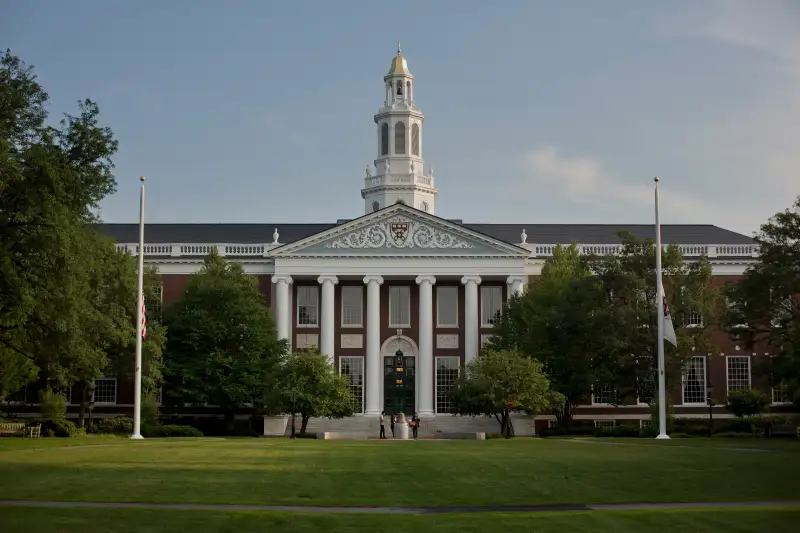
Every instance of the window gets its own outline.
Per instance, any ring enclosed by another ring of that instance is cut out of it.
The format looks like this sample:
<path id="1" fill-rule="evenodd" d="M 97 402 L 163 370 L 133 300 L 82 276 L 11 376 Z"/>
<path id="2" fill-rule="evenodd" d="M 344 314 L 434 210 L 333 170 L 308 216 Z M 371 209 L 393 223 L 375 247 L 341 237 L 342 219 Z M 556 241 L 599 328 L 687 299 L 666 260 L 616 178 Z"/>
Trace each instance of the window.
<path id="1" fill-rule="evenodd" d="M 771 390 L 771 396 L 773 404 L 785 404 L 790 403 L 788 392 L 784 384 L 778 384 L 773 386 Z"/>
<path id="2" fill-rule="evenodd" d="M 420 156 L 420 133 L 419 124 L 415 123 L 411 127 L 411 145 L 412 155 L 416 156 Z"/>
<path id="3" fill-rule="evenodd" d="M 389 289 L 389 302 L 390 308 L 389 327 L 410 327 L 410 286 L 391 286 Z"/>
<path id="4" fill-rule="evenodd" d="M 460 357 L 436 357 L 436 413 L 453 413 L 453 407 L 450 395 L 456 384 L 458 379 L 460 368 Z"/>
<path id="5" fill-rule="evenodd" d="M 481 295 L 481 327 L 493 327 L 494 323 L 499 319 L 502 314 L 503 301 L 502 300 L 502 287 L 491 286 L 481 287 L 480 297 Z"/>
<path id="6" fill-rule="evenodd" d="M 750 390 L 750 356 L 729 356 L 726 358 L 727 370 L 727 390 L 728 394 L 738 390 Z"/>
<path id="7" fill-rule="evenodd" d="M 155 297 L 148 297 L 145 294 L 145 309 L 148 321 L 154 320 L 160 322 L 162 321 L 163 291 L 163 283 L 160 283 L 155 289 Z"/>
<path id="8" fill-rule="evenodd" d="M 389 154 L 389 127 L 388 123 L 384 123 L 381 127 L 381 155 L 385 156 Z"/>
<path id="9" fill-rule="evenodd" d="M 364 358 L 361 356 L 348 356 L 344 357 L 340 357 L 340 374 L 348 377 L 350 390 L 352 394 L 353 408 L 356 414 L 363 413 L 364 391 Z"/>
<path id="10" fill-rule="evenodd" d="M 394 138 L 395 146 L 395 154 L 406 154 L 406 128 L 405 123 L 401 122 L 397 122 L 395 125 L 395 140 Z"/>
<path id="11" fill-rule="evenodd" d="M 117 380 L 114 378 L 101 378 L 95 379 L 94 396 L 94 404 L 115 404 L 117 401 Z"/>
<path id="12" fill-rule="evenodd" d="M 707 393 L 706 388 L 707 384 L 706 375 L 706 357 L 702 356 L 692 356 L 685 363 L 682 375 L 682 404 L 707 404 Z"/>
<path id="13" fill-rule="evenodd" d="M 652 420 L 650 419 L 640 419 L 639 421 L 641 430 L 642 429 L 647 428 L 651 428 L 652 426 Z"/>
<path id="14" fill-rule="evenodd" d="M 440 286 L 436 288 L 437 294 L 437 327 L 458 327 L 459 322 L 458 317 L 458 287 L 444 286 Z"/>
<path id="15" fill-rule="evenodd" d="M 608 427 L 614 427 L 615 425 L 615 420 L 611 419 L 613 420 L 595 420 L 594 423 L 595 428 Z"/>
<path id="16" fill-rule="evenodd" d="M 550 419 L 549 421 L 548 419 L 548 428 L 554 428 L 558 427 L 558 422 L 559 421 Z"/>
<path id="17" fill-rule="evenodd" d="M 701 313 L 693 312 L 687 312 L 684 318 L 684 327 L 703 327 L 703 317 Z"/>
<path id="18" fill-rule="evenodd" d="M 298 286 L 297 291 L 297 322 L 298 326 L 318 326 L 318 286 Z"/>
<path id="19" fill-rule="evenodd" d="M 593 387 L 592 398 L 592 404 L 595 405 L 599 404 L 602 405 L 616 405 L 616 391 L 612 385 L 603 385 L 601 386 Z"/>
<path id="20" fill-rule="evenodd" d="M 342 316 L 342 326 L 347 327 L 362 327 L 362 307 L 363 299 L 361 286 L 343 286 L 341 294 Z"/>

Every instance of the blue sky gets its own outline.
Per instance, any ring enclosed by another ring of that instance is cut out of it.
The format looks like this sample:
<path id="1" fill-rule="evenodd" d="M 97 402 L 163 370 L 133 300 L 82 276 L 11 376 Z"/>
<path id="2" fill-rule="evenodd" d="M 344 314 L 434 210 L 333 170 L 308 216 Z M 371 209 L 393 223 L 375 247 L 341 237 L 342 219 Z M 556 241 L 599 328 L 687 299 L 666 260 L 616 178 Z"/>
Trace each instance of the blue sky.
<path id="1" fill-rule="evenodd" d="M 661 176 L 663 223 L 712 223 L 749 234 L 773 213 L 788 207 L 800 192 L 800 5 L 797 1 L 681 0 L 651 3 L 628 0 L 554 2 L 523 0 L 494 3 L 471 0 L 412 1 L 232 1 L 184 0 L 127 2 L 88 0 L 74 2 L 5 0 L 0 43 L 34 67 L 50 96 L 52 113 L 74 112 L 76 99 L 93 98 L 121 144 L 115 160 L 119 192 L 102 203 L 102 217 L 109 222 L 136 222 L 138 214 L 138 175 L 147 175 L 147 222 L 324 222 L 363 215 L 362 185 L 365 167 L 375 156 L 373 115 L 384 100 L 383 79 L 399 39 L 416 80 L 415 99 L 426 115 L 424 145 L 425 162 L 437 170 L 437 215 L 474 222 L 543 223 L 651 223 L 653 175 Z"/>

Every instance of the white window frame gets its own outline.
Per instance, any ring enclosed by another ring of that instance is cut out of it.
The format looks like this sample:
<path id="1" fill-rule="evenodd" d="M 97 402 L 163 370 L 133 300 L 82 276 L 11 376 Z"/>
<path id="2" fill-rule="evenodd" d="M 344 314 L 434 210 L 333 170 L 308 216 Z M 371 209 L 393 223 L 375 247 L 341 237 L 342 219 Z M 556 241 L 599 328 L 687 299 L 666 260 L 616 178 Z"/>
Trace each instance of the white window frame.
<path id="1" fill-rule="evenodd" d="M 339 356 L 339 374 L 342 375 L 343 362 L 348 359 L 353 360 L 360 360 L 359 362 L 361 374 L 361 385 L 356 388 L 360 388 L 360 397 L 358 403 L 361 407 L 361 411 L 354 411 L 355 414 L 363 414 L 365 407 L 365 391 L 366 377 L 365 356 Z M 348 383 L 348 386 L 352 392 L 354 388 L 352 384 Z M 347 374 L 348 378 L 352 375 L 351 374 Z"/>
<path id="2" fill-rule="evenodd" d="M 437 298 L 437 303 L 436 324 L 437 328 L 459 328 L 459 288 L 455 286 L 436 286 Z M 441 304 L 442 300 L 442 294 L 445 294 L 445 302 L 448 297 L 452 297 L 455 311 L 455 322 L 453 323 L 442 322 L 440 312 L 442 308 Z"/>
<path id="3" fill-rule="evenodd" d="M 341 301 L 341 328 L 363 328 L 363 286 L 348 286 L 346 285 L 341 287 L 341 291 L 340 295 Z M 358 322 L 347 322 L 347 318 L 352 318 L 357 314 Z M 353 302 L 348 302 L 345 295 L 349 292 L 351 294 L 350 298 L 353 298 Z M 357 313 L 353 304 L 356 299 L 358 303 Z M 357 299 L 354 298 L 357 292 Z"/>
<path id="4" fill-rule="evenodd" d="M 439 364 L 439 360 L 448 360 L 450 363 L 455 362 L 457 372 L 456 381 L 452 384 L 451 389 L 455 387 L 461 374 L 461 360 L 459 356 L 437 356 L 435 363 L 435 370 L 434 374 L 435 386 L 434 404 L 436 414 L 451 414 L 453 411 L 440 411 L 438 399 L 439 397 L 439 382 L 438 378 Z M 450 366 L 449 370 L 452 370 Z"/>
<path id="5" fill-rule="evenodd" d="M 493 328 L 495 325 L 487 320 L 494 320 L 494 313 L 492 317 L 486 317 L 485 314 L 486 308 L 484 304 L 487 300 L 487 294 L 489 299 L 493 304 L 496 296 L 499 305 L 498 310 L 501 317 L 505 303 L 503 300 L 503 290 L 502 286 L 493 286 L 480 286 L 480 304 L 481 324 L 481 328 Z"/>
<path id="6" fill-rule="evenodd" d="M 116 405 L 118 398 L 118 382 L 117 378 L 111 378 L 104 377 L 95 379 L 94 396 L 95 399 L 94 402 L 95 405 Z M 100 381 L 113 381 L 114 385 L 114 397 L 113 401 L 97 401 L 97 391 L 98 390 L 97 383 Z"/>
<path id="7" fill-rule="evenodd" d="M 302 285 L 297 287 L 296 323 L 298 328 L 319 328 L 320 296 L 319 286 L 309 285 L 306 286 Z M 314 323 L 309 323 L 305 324 L 301 323 L 301 307 L 312 308 L 315 310 Z M 313 304 L 300 304 L 303 300 L 301 291 L 304 291 L 306 296 L 313 294 Z"/>
<path id="8" fill-rule="evenodd" d="M 161 281 L 157 287 L 158 301 L 158 312 L 156 317 L 155 313 L 151 314 L 151 301 L 145 297 L 145 311 L 148 317 L 153 317 L 161 323 L 163 316 L 163 281 Z"/>
<path id="9" fill-rule="evenodd" d="M 792 402 L 788 400 L 788 392 L 785 386 L 781 384 L 776 385 L 778 386 L 772 386 L 770 393 L 771 405 L 778 406 L 791 404 Z M 780 391 L 777 400 L 776 397 L 776 391 Z"/>
<path id="10" fill-rule="evenodd" d="M 594 419 L 594 424 L 595 428 L 606 427 L 615 427 L 616 425 L 616 420 L 612 419 L 596 419 L 595 421 Z"/>
<path id="11" fill-rule="evenodd" d="M 681 405 L 688 406 L 704 406 L 708 404 L 707 399 L 708 371 L 708 358 L 705 356 L 694 355 L 687 359 L 687 363 L 682 370 L 681 391 L 682 394 L 681 399 Z M 703 388 L 702 386 L 703 394 L 703 401 L 699 402 L 686 402 L 686 392 L 688 363 L 697 359 L 702 359 L 702 367 Z"/>
<path id="12" fill-rule="evenodd" d="M 597 402 L 596 397 L 594 391 L 594 386 L 592 386 L 592 390 L 591 405 L 598 406 L 614 406 L 614 404 L 606 402 Z M 618 392 L 613 388 L 615 387 L 608 386 L 608 391 L 609 395 L 614 395 Z M 602 398 L 602 394 L 598 397 Z"/>
<path id="13" fill-rule="evenodd" d="M 411 287 L 407 285 L 397 285 L 389 287 L 389 328 L 411 328 Z M 392 311 L 394 308 L 393 296 L 404 293 L 406 294 L 406 311 L 405 313 L 408 319 L 406 323 L 397 323 L 392 321 L 394 317 Z"/>
<path id="14" fill-rule="evenodd" d="M 752 365 L 751 356 L 735 355 L 737 356 L 726 356 L 726 390 L 728 395 L 732 392 L 731 387 L 731 378 L 730 365 L 733 360 L 747 360 L 747 385 L 746 389 L 738 388 L 733 390 L 750 390 L 752 386 Z"/>

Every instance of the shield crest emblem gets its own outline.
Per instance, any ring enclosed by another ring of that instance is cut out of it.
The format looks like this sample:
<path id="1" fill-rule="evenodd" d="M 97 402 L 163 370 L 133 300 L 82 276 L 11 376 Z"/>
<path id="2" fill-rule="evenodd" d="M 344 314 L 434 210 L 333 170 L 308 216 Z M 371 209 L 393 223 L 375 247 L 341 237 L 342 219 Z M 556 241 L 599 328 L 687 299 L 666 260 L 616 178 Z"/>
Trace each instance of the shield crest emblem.
<path id="1" fill-rule="evenodd" d="M 392 224 L 390 226 L 394 243 L 399 246 L 403 246 L 406 242 L 408 235 L 409 223 L 405 222 L 397 222 Z"/>

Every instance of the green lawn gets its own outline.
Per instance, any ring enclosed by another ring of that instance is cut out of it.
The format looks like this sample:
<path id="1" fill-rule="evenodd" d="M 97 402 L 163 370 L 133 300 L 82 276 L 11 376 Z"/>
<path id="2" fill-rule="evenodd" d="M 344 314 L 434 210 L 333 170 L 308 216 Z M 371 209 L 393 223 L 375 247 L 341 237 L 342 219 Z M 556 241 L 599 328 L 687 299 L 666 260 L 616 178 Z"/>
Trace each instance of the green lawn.
<path id="1" fill-rule="evenodd" d="M 413 533 L 480 533 L 518 531 L 532 531 L 552 533 L 594 532 L 633 533 L 749 533 L 769 531 L 783 532 L 792 530 L 800 519 L 800 510 L 773 509 L 650 511 L 513 514 L 496 513 L 425 516 L 371 515 L 334 515 L 244 512 L 223 512 L 174 510 L 66 509 L 4 509 L 0 515 L 0 529 L 5 533 L 72 533 L 100 531 L 118 533 L 181 533 L 192 532 L 215 533 L 340 533 Z"/>
<path id="2" fill-rule="evenodd" d="M 375 506 L 413 506 L 702 501 L 791 500 L 800 498 L 800 442 L 714 439 L 614 440 L 631 446 L 568 442 L 558 439 L 527 439 L 476 441 L 359 442 L 268 439 L 156 439 L 134 442 L 124 438 L 92 438 L 76 439 L 0 439 L 0 499 L 58 501 L 141 502 Z M 405 531 L 410 523 L 419 524 L 419 530 L 485 531 L 522 528 L 534 521 L 546 525 L 545 531 L 667 531 L 710 531 L 760 531 L 800 518 L 800 510 L 649 511 L 510 514 L 400 516 L 326 515 L 241 512 L 113 509 L 1 509 L 0 531 L 71 531 L 124 529 L 98 525 L 118 521 L 129 525 L 124 531 L 187 531 L 195 520 L 206 531 L 312 531 L 322 528 L 331 531 Z M 743 448 L 765 448 L 769 451 L 748 451 Z M 124 516 L 136 517 L 133 522 L 124 522 Z"/>

